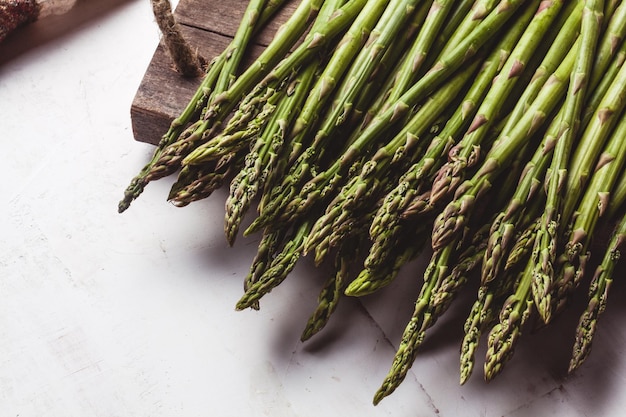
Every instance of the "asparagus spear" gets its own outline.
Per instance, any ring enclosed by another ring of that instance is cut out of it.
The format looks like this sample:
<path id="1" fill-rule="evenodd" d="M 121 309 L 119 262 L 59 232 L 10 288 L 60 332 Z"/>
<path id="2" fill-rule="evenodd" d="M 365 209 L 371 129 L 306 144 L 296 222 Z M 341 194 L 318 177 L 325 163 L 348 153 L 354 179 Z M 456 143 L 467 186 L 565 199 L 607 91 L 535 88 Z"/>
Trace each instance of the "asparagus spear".
<path id="1" fill-rule="evenodd" d="M 534 252 L 536 254 L 534 278 L 532 282 L 532 293 L 539 313 L 546 324 L 551 318 L 551 305 L 550 294 L 554 278 L 553 271 L 556 258 L 557 238 L 562 187 L 567 176 L 567 169 L 570 150 L 578 133 L 583 107 L 593 63 L 593 58 L 600 32 L 601 15 L 603 7 L 603 1 L 587 0 L 584 6 L 581 33 L 581 40 L 574 70 L 570 77 L 570 82 L 564 107 L 563 114 L 556 117 L 560 120 L 558 126 L 559 135 L 551 165 L 547 175 L 546 186 L 547 197 L 546 206 L 540 222 Z"/>
<path id="2" fill-rule="evenodd" d="M 620 212 L 623 208 L 626 203 L 626 170 L 624 170 L 616 182 L 613 190 L 612 197 L 609 202 L 608 213 L 608 218 L 614 218 L 619 215 Z"/>
<path id="3" fill-rule="evenodd" d="M 270 178 L 270 184 L 278 183 L 265 192 L 260 204 L 260 214 L 243 234 L 249 234 L 270 224 L 281 208 L 281 201 L 290 199 L 296 191 L 302 179 L 307 175 L 312 164 L 312 159 L 317 156 L 317 150 L 313 145 L 303 149 L 310 133 L 317 124 L 318 114 L 325 104 L 332 96 L 337 84 L 349 68 L 346 63 L 352 61 L 359 52 L 384 11 L 387 1 L 373 1 L 366 4 L 363 11 L 356 18 L 330 58 L 309 96 L 289 136 L 290 148 L 286 150 L 287 156 L 277 169 L 277 173 L 287 172 L 279 182 Z"/>
<path id="4" fill-rule="evenodd" d="M 358 124 L 354 129 L 361 130 L 366 127 L 386 103 L 393 90 L 401 67 L 407 67 L 411 58 L 407 52 L 418 39 L 420 32 L 425 30 L 424 25 L 434 0 L 429 0 L 418 5 L 410 20 L 406 25 L 400 36 L 395 39 L 385 53 L 368 83 L 362 90 L 354 107 L 353 113 L 354 117 L 350 124 Z"/>
<path id="5" fill-rule="evenodd" d="M 463 252 L 461 239 L 453 241 L 431 256 L 431 260 L 424 274 L 424 280 L 415 307 L 413 314 L 404 331 L 390 370 L 374 397 L 374 404 L 378 403 L 385 397 L 391 394 L 405 378 L 416 357 L 418 349 L 424 339 L 426 330 L 434 324 L 439 316 L 447 309 L 450 300 L 454 295 L 466 282 L 468 273 L 477 265 L 484 248 L 484 239 L 487 228 L 482 226 L 481 233 L 477 233 L 471 240 L 468 252 L 460 254 L 456 251 Z"/>
<path id="6" fill-rule="evenodd" d="M 586 308 L 580 317 L 577 327 L 575 341 L 571 360 L 568 369 L 570 373 L 579 368 L 589 355 L 591 351 L 592 341 L 595 334 L 598 319 L 605 310 L 609 291 L 613 280 L 615 268 L 620 259 L 624 241 L 626 238 L 626 216 L 622 215 L 621 220 L 618 222 L 603 258 L 596 270 L 588 290 L 588 303 Z"/>
<path id="7" fill-rule="evenodd" d="M 280 252 L 280 248 L 286 238 L 287 231 L 282 228 L 277 230 L 264 230 L 260 241 L 258 245 L 257 252 L 253 260 L 248 273 L 244 280 L 244 292 L 247 292 L 250 287 L 262 277 L 264 273 L 269 267 L 273 260 Z M 260 309 L 258 300 L 250 303 L 249 307 L 256 310 Z"/>
<path id="8" fill-rule="evenodd" d="M 344 219 L 349 217 L 355 212 L 359 211 L 371 201 L 377 201 L 378 189 L 391 175 L 396 161 L 410 158 L 410 155 L 419 155 L 419 148 L 426 148 L 422 142 L 428 137 L 426 133 L 443 111 L 449 107 L 475 71 L 478 63 L 474 63 L 462 71 L 448 83 L 438 90 L 419 110 L 400 133 L 385 145 L 380 147 L 372 157 L 364 165 L 360 173 L 352 178 L 329 204 L 324 215 L 317 220 L 305 245 L 305 252 L 314 247 L 324 247 L 333 236 L 333 232 L 339 228 Z"/>
<path id="9" fill-rule="evenodd" d="M 163 136 L 153 154 L 152 158 L 132 180 L 124 192 L 124 196 L 117 206 L 120 213 L 128 209 L 132 201 L 138 197 L 150 181 L 158 177 L 153 168 L 161 158 L 165 149 L 183 137 L 187 136 L 201 124 L 199 121 L 187 127 L 188 123 L 204 109 L 208 102 L 228 86 L 225 85 L 238 70 L 239 63 L 249 44 L 252 34 L 265 24 L 283 4 L 285 0 L 275 0 L 271 1 L 255 0 L 249 2 L 239 27 L 230 45 L 219 55 L 212 60 L 203 79 L 194 95 L 181 114 L 173 120 L 168 130 Z"/>
<path id="10" fill-rule="evenodd" d="M 526 267 L 520 275 L 519 282 L 516 286 L 515 292 L 506 299 L 500 312 L 498 321 L 489 332 L 488 339 L 488 343 L 484 368 L 484 376 L 486 381 L 492 380 L 495 376 L 501 372 L 505 364 L 513 355 L 515 347 L 522 333 L 523 328 L 527 321 L 531 313 L 533 304 L 531 292 L 531 284 L 534 265 L 533 261 L 529 259 Z"/>
<path id="11" fill-rule="evenodd" d="M 177 169 L 183 159 L 188 163 L 193 160 L 201 161 L 205 151 L 213 145 L 208 139 L 215 122 L 220 123 L 234 108 L 238 102 L 251 92 L 255 94 L 266 86 L 268 82 L 277 80 L 281 81 L 290 75 L 293 70 L 310 61 L 314 55 L 332 41 L 348 27 L 364 6 L 367 0 L 352 0 L 333 12 L 324 24 L 315 25 L 317 30 L 308 33 L 304 42 L 292 53 L 285 58 L 281 59 L 297 39 L 292 37 L 302 33 L 288 27 L 279 33 L 290 32 L 288 39 L 274 39 L 257 60 L 226 90 L 215 97 L 204 117 L 204 123 L 196 129 L 192 135 L 183 142 L 170 145 L 153 170 L 161 170 L 168 173 Z M 298 13 L 299 7 L 285 25 L 289 24 Z M 274 72 L 269 72 L 275 64 Z M 322 20 L 326 14 L 321 14 Z"/>
<path id="12" fill-rule="evenodd" d="M 242 168 L 245 157 L 244 152 L 226 154 L 214 163 L 193 168 L 185 171 L 171 187 L 168 197 L 168 201 L 178 207 L 184 207 L 195 201 L 197 201 L 207 198 L 223 185 L 225 181 L 235 173 Z"/>
<path id="13" fill-rule="evenodd" d="M 304 185 L 299 195 L 294 199 L 286 203 L 284 212 L 281 217 L 281 221 L 290 221 L 306 212 L 314 203 L 330 194 L 340 185 L 343 172 L 378 138 L 399 120 L 404 118 L 411 107 L 424 99 L 423 95 L 429 93 L 447 79 L 458 68 L 476 53 L 477 49 L 486 43 L 495 31 L 499 30 L 521 4 L 521 0 L 501 2 L 497 8 L 486 17 L 463 42 L 442 59 L 421 78 L 391 107 L 375 118 L 350 144 L 344 153 L 326 170 L 318 174 Z"/>
<path id="14" fill-rule="evenodd" d="M 295 266 L 302 253 L 304 241 L 310 231 L 312 223 L 308 220 L 304 220 L 301 224 L 295 227 L 290 238 L 285 242 L 282 250 L 272 260 L 269 266 L 258 279 L 250 283 L 244 294 L 236 304 L 236 309 L 241 310 L 252 307 L 259 301 L 261 297 L 268 293 L 283 281 Z"/>
<path id="15" fill-rule="evenodd" d="M 324 328 L 336 308 L 344 290 L 345 285 L 349 278 L 352 268 L 355 264 L 358 257 L 360 244 L 364 234 L 356 234 L 345 240 L 339 247 L 334 260 L 335 273 L 329 276 L 323 286 L 318 298 L 318 305 L 310 317 L 301 336 L 302 341 L 307 340 Z"/>
<path id="16" fill-rule="evenodd" d="M 612 134 L 600 156 L 589 183 L 585 189 L 584 194 L 574 214 L 568 241 L 565 246 L 566 261 L 562 267 L 564 273 L 560 276 L 555 289 L 556 295 L 555 305 L 559 310 L 573 290 L 578 286 L 579 280 L 584 272 L 584 262 L 578 261 L 582 257 L 584 261 L 588 256 L 590 238 L 595 230 L 598 219 L 604 215 L 608 206 L 613 186 L 619 177 L 626 161 L 626 143 L 623 139 L 626 132 L 626 117 L 622 116 L 615 130 Z M 571 281 L 567 271 L 572 269 L 576 271 Z"/>
<path id="17" fill-rule="evenodd" d="M 532 9 L 528 8 L 531 12 L 522 15 L 517 19 L 520 23 L 507 32 L 484 63 L 462 102 L 445 125 L 443 129 L 432 141 L 425 154 L 405 172 L 399 180 L 397 186 L 387 193 L 370 226 L 370 238 L 375 245 L 385 241 L 393 241 L 392 236 L 400 229 L 405 222 L 417 216 L 406 216 L 409 208 L 419 197 L 424 190 L 423 185 L 442 164 L 447 153 L 454 143 L 457 136 L 467 127 L 479 104 L 483 99 L 495 76 L 508 56 L 521 35 L 525 27 L 525 23 L 529 22 L 532 15 Z"/>
<path id="18" fill-rule="evenodd" d="M 362 296 L 371 294 L 391 283 L 396 277 L 401 268 L 408 262 L 416 257 L 422 250 L 427 241 L 427 228 L 418 226 L 413 228 L 408 227 L 404 229 L 402 234 L 395 236 L 395 250 L 389 250 L 385 251 L 381 250 L 373 251 L 370 247 L 370 252 L 363 264 L 363 268 L 359 274 L 348 286 L 345 291 L 346 295 L 353 296 Z"/>
<path id="19" fill-rule="evenodd" d="M 450 0 L 435 0 L 432 4 L 427 17 L 418 34 L 415 41 L 411 47 L 406 53 L 406 57 L 403 63 L 397 71 L 397 75 L 394 80 L 394 85 L 388 98 L 386 103 L 393 103 L 398 100 L 403 93 L 407 90 L 414 81 L 422 67 L 428 53 L 431 48 L 455 2 Z"/>
<path id="20" fill-rule="evenodd" d="M 435 204 L 440 200 L 451 195 L 463 179 L 465 170 L 474 165 L 480 160 L 481 145 L 494 122 L 500 117 L 499 113 L 503 103 L 510 94 L 520 77 L 523 73 L 530 58 L 542 41 L 544 36 L 551 24 L 556 18 L 562 6 L 562 1 L 551 1 L 553 2 L 532 3 L 535 8 L 539 7 L 535 16 L 516 45 L 502 70 L 487 94 L 464 137 L 451 151 L 451 160 L 439 169 L 437 176 L 433 182 L 430 197 L 430 204 Z"/>
<path id="21" fill-rule="evenodd" d="M 503 210 L 498 213 L 491 229 L 489 240 L 482 266 L 482 275 L 481 280 L 483 284 L 496 279 L 504 267 L 511 248 L 515 243 L 516 231 L 523 230 L 526 225 L 523 220 L 527 213 L 527 206 L 534 198 L 540 198 L 537 194 L 541 187 L 542 179 L 549 163 L 554 144 L 553 129 L 549 129 L 542 142 L 535 151 L 531 159 L 526 163 L 513 194 Z"/>
<path id="22" fill-rule="evenodd" d="M 497 280 L 490 281 L 480 286 L 477 293 L 477 299 L 473 304 L 464 325 L 464 336 L 461 344 L 460 367 L 460 384 L 466 384 L 473 371 L 475 363 L 475 355 L 483 330 L 493 325 L 504 302 L 501 298 L 506 294 L 510 294 L 515 282 L 515 274 L 507 272 L 499 276 Z"/>
<path id="23" fill-rule="evenodd" d="M 570 219 L 578 203 L 600 154 L 607 139 L 613 130 L 619 116 L 626 105 L 626 66 L 622 66 L 607 91 L 582 135 L 576 147 L 569 163 L 570 168 L 567 181 L 564 187 L 564 192 L 567 197 L 564 205 L 562 218 L 566 221 Z"/>
<path id="24" fill-rule="evenodd" d="M 546 118 L 554 109 L 565 91 L 575 58 L 577 47 L 577 42 L 567 56 L 546 84 L 535 101 L 510 133 L 501 135 L 489 151 L 484 161 L 471 179 L 465 181 L 456 191 L 453 199 L 439 215 L 433 228 L 433 249 L 437 249 L 461 229 L 471 214 L 472 207 L 478 197 L 487 192 L 491 187 L 492 182 L 510 162 L 525 143 L 539 128 L 544 122 Z"/>
<path id="25" fill-rule="evenodd" d="M 584 2 L 579 1 L 575 2 L 567 2 L 562 9 L 562 16 L 553 23 L 555 34 L 546 33 L 546 42 L 551 41 L 547 50 L 543 56 L 541 50 L 534 54 L 528 66 L 535 69 L 530 79 L 519 82 L 525 81 L 523 91 L 517 96 L 515 104 L 509 113 L 508 118 L 503 127 L 501 132 L 510 132 L 517 122 L 526 112 L 552 74 L 556 71 L 558 67 L 565 58 L 579 36 Z M 536 68 L 531 62 L 536 59 L 540 59 L 540 63 Z"/>
<path id="26" fill-rule="evenodd" d="M 452 50 L 455 46 L 466 38 L 486 16 L 494 10 L 500 1 L 498 0 L 476 0 L 471 2 L 470 10 L 466 11 L 468 5 L 464 2 L 459 3 L 459 12 L 463 14 L 454 16 L 454 18 L 444 29 L 437 50 L 439 52 L 437 58 L 439 58 Z M 457 23 L 455 26 L 451 23 Z"/>

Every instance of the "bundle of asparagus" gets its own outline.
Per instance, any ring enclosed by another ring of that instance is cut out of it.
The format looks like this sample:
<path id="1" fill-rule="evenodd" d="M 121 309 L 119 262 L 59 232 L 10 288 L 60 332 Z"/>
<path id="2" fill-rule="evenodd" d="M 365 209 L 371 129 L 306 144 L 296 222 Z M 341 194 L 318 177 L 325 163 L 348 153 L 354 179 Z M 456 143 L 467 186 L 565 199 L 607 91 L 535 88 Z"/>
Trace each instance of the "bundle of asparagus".
<path id="1" fill-rule="evenodd" d="M 402 383 L 428 330 L 472 280 L 480 287 L 465 323 L 460 362 L 460 382 L 466 382 L 473 370 L 476 349 L 484 333 L 487 345 L 484 379 L 494 379 L 510 358 L 531 316 L 546 326 L 566 308 L 574 292 L 586 282 L 589 302 L 572 337 L 574 346 L 569 368 L 572 372 L 588 357 L 598 318 L 605 309 L 613 272 L 626 234 L 626 140 L 626 65 L 626 5 L 619 1 L 509 0 L 302 0 L 260 56 L 246 68 L 241 62 L 257 31 L 272 18 L 286 0 L 251 0 L 230 46 L 212 60 L 196 94 L 162 138 L 152 158 L 128 187 L 118 209 L 124 212 L 149 182 L 175 173 L 178 177 L 167 199 L 179 207 L 207 197 L 222 185 L 229 185 L 224 228 L 228 242 L 233 245 L 245 216 L 256 203 L 257 213 L 243 235 L 261 233 L 260 242 L 236 308 L 259 308 L 259 299 L 285 280 L 300 257 L 312 253 L 317 264 L 334 261 L 335 274 L 328 277 L 301 338 L 306 341 L 325 326 L 343 295 L 356 297 L 373 293 L 393 281 L 401 268 L 431 244 L 431 260 L 419 282 L 421 289 L 390 370 L 373 400 L 376 404 Z M 591 255 L 591 240 L 606 227 L 616 227 L 604 253 Z M 591 261 L 598 265 L 594 275 L 586 270 Z"/>

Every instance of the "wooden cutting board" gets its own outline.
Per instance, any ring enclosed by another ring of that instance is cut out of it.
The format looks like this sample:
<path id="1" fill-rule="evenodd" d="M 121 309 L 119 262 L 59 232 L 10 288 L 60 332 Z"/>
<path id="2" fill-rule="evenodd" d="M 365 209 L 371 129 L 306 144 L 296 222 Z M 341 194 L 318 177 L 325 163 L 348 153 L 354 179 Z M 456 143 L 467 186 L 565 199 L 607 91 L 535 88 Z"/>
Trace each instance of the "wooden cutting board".
<path id="1" fill-rule="evenodd" d="M 190 79 L 182 77 L 176 70 L 163 44 L 161 42 L 156 50 L 135 96 L 131 108 L 131 119 L 134 137 L 138 141 L 155 144 L 167 130 L 172 120 L 180 114 L 199 85 L 201 78 Z M 185 37 L 192 47 L 197 49 L 200 55 L 209 60 L 223 51 L 231 41 L 243 16 L 249 0 L 215 0 L 211 1 L 193 0 L 180 0 L 175 11 L 175 16 Z M 254 41 L 256 47 L 250 48 L 248 61 L 260 53 L 261 47 L 269 43 L 280 24 L 297 6 L 298 1 L 289 1 L 267 27 L 257 35 Z"/>

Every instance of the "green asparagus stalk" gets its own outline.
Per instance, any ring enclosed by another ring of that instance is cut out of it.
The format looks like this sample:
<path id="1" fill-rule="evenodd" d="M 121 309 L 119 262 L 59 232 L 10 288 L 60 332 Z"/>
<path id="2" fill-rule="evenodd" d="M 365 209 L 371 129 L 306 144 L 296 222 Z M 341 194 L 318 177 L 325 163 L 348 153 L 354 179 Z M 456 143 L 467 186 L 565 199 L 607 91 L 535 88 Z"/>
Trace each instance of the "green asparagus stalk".
<path id="1" fill-rule="evenodd" d="M 271 264 L 273 259 L 280 253 L 280 248 L 286 238 L 287 231 L 282 228 L 277 230 L 264 230 L 260 241 L 258 245 L 257 252 L 251 264 L 249 271 L 244 280 L 244 292 L 247 292 L 252 285 L 260 279 Z M 250 303 L 249 307 L 256 310 L 260 309 L 259 300 Z"/>
<path id="2" fill-rule="evenodd" d="M 449 150 L 455 142 L 455 138 L 465 129 L 482 101 L 495 76 L 517 42 L 525 27 L 524 23 L 529 21 L 533 13 L 526 13 L 518 18 L 520 23 L 509 30 L 484 63 L 462 102 L 448 121 L 443 129 L 432 142 L 425 154 L 402 175 L 396 187 L 387 194 L 370 227 L 370 237 L 373 242 L 379 241 L 385 237 L 393 235 L 402 225 L 402 214 L 407 212 L 408 207 L 425 191 L 423 186 L 433 173 L 442 165 Z"/>
<path id="3" fill-rule="evenodd" d="M 409 23 L 419 1 L 415 0 L 397 0 L 390 3 L 373 29 L 366 44 L 363 49 L 357 56 L 338 93 L 333 105 L 333 109 L 326 116 L 321 128 L 317 132 L 315 136 L 315 143 L 323 143 L 336 132 L 338 127 L 342 126 L 346 121 L 351 119 L 356 104 L 361 92 L 367 85 L 369 81 L 374 75 L 384 57 L 400 34 L 400 29 L 405 27 Z"/>
<path id="4" fill-rule="evenodd" d="M 483 331 L 493 325 L 498 318 L 498 313 L 504 303 L 503 296 L 511 293 L 515 282 L 515 274 L 509 272 L 500 275 L 498 279 L 486 283 L 480 286 L 477 293 L 477 298 L 472 306 L 464 325 L 464 336 L 461 344 L 460 367 L 460 384 L 463 385 L 467 382 L 473 371 L 475 364 L 475 354 L 478 347 Z"/>
<path id="5" fill-rule="evenodd" d="M 609 204 L 607 215 L 610 218 L 614 218 L 619 215 L 622 210 L 626 204 L 626 170 L 624 170 L 616 182 Z"/>
<path id="6" fill-rule="evenodd" d="M 487 227 L 482 227 L 479 232 L 470 241 L 469 250 L 463 249 L 461 239 L 451 242 L 439 251 L 433 254 L 430 262 L 424 274 L 424 280 L 415 307 L 413 314 L 406 327 L 401 340 L 390 370 L 384 381 L 374 397 L 374 404 L 378 403 L 385 397 L 392 393 L 404 379 L 415 359 L 419 347 L 424 339 L 426 330 L 432 326 L 450 304 L 451 299 L 467 281 L 468 274 L 477 265 L 484 249 L 484 239 L 486 235 Z"/>
<path id="7" fill-rule="evenodd" d="M 496 279 L 503 269 L 509 253 L 515 242 L 515 234 L 526 226 L 523 220 L 527 213 L 527 204 L 535 198 L 542 198 L 537 196 L 542 184 L 542 179 L 549 164 L 554 144 L 554 137 L 550 128 L 542 142 L 535 151 L 531 159 L 526 163 L 521 176 L 512 196 L 504 209 L 498 213 L 490 231 L 489 241 L 482 266 L 482 273 L 481 280 L 483 284 Z"/>
<path id="8" fill-rule="evenodd" d="M 439 58 L 452 50 L 459 43 L 463 41 L 481 22 L 485 18 L 495 9 L 500 0 L 477 0 L 472 2 L 469 11 L 463 11 L 468 7 L 467 2 L 461 2 L 459 8 L 463 18 L 459 15 L 455 16 L 451 23 L 454 22 L 458 25 L 449 24 L 445 27 L 442 34 L 438 51 L 440 51 L 437 58 Z"/>
<path id="9" fill-rule="evenodd" d="M 531 284 L 534 265 L 533 261 L 529 259 L 526 267 L 520 275 L 519 282 L 516 286 L 514 293 L 507 298 L 500 312 L 498 321 L 489 332 L 488 339 L 488 343 L 484 368 L 484 376 L 486 381 L 491 381 L 495 376 L 501 372 L 505 364 L 513 355 L 517 343 L 522 333 L 523 328 L 527 321 L 532 311 L 533 304 L 531 290 Z"/>
<path id="10" fill-rule="evenodd" d="M 184 207 L 195 201 L 198 201 L 209 197 L 218 189 L 235 173 L 242 168 L 245 156 L 243 152 L 226 154 L 214 163 L 209 165 L 196 167 L 185 171 L 183 176 L 179 176 L 177 181 L 170 190 L 168 197 L 168 201 L 178 207 Z"/>
<path id="11" fill-rule="evenodd" d="M 399 134 L 384 146 L 380 147 L 369 161 L 365 163 L 361 172 L 346 184 L 329 204 L 324 215 L 317 220 L 305 245 L 305 252 L 315 247 L 324 247 L 332 237 L 334 231 L 340 228 L 341 223 L 355 212 L 362 209 L 366 205 L 372 201 L 377 201 L 378 191 L 382 182 L 386 184 L 397 161 L 410 158 L 420 154 L 419 149 L 427 147 L 422 143 L 427 137 L 427 132 L 437 119 L 453 102 L 475 71 L 477 62 L 462 71 L 449 82 L 437 91 L 419 110 Z"/>
<path id="12" fill-rule="evenodd" d="M 405 65 L 410 58 L 406 51 L 415 43 L 427 17 L 433 0 L 429 0 L 418 5 L 411 18 L 398 36 L 387 49 L 366 85 L 360 93 L 352 111 L 352 120 L 348 120 L 348 125 L 360 130 L 366 126 L 380 110 L 391 93 L 401 66 Z"/>
<path id="13" fill-rule="evenodd" d="M 281 221 L 291 221 L 306 212 L 314 203 L 330 194 L 340 185 L 343 172 L 386 131 L 397 122 L 405 117 L 411 107 L 423 99 L 423 95 L 432 91 L 448 78 L 454 71 L 473 56 L 479 48 L 487 42 L 495 31 L 501 28 L 522 3 L 520 0 L 503 2 L 479 24 L 469 36 L 422 77 L 391 107 L 375 118 L 351 143 L 343 154 L 326 170 L 318 174 L 304 185 L 299 196 L 288 202 L 281 217 Z"/>
<path id="14" fill-rule="evenodd" d="M 524 71 L 529 60 L 541 43 L 546 32 L 558 15 L 563 3 L 562 1 L 553 1 L 551 2 L 543 2 L 539 8 L 539 1 L 531 5 L 538 10 L 535 16 L 511 53 L 499 75 L 494 82 L 462 140 L 451 150 L 451 160 L 440 169 L 432 185 L 432 190 L 430 196 L 430 204 L 434 204 L 452 194 L 456 188 L 463 180 L 465 170 L 474 165 L 480 160 L 481 145 L 494 122 L 499 119 L 503 103 L 510 94 Z"/>
<path id="15" fill-rule="evenodd" d="M 556 71 L 558 67 L 566 57 L 580 33 L 583 6 L 584 2 L 578 1 L 576 2 L 567 2 L 562 9 L 563 22 L 558 21 L 553 23 L 556 34 L 552 35 L 546 33 L 546 42 L 551 41 L 548 49 L 543 56 L 540 51 L 533 56 L 533 59 L 541 58 L 541 61 L 534 71 L 532 76 L 524 86 L 523 91 L 519 96 L 515 97 L 516 101 L 508 116 L 508 119 L 502 128 L 502 132 L 510 132 L 517 122 L 526 112 L 552 74 Z M 534 68 L 531 61 L 527 67 Z"/>
<path id="16" fill-rule="evenodd" d="M 589 355 L 591 351 L 592 341 L 595 334 L 598 319 L 605 310 L 609 291 L 612 284 L 616 266 L 620 259 L 624 241 L 626 238 L 626 216 L 622 216 L 615 229 L 603 258 L 596 270 L 588 290 L 588 303 L 586 308 L 580 317 L 577 327 L 575 341 L 571 360 L 568 369 L 570 373 L 579 368 Z"/>
<path id="17" fill-rule="evenodd" d="M 236 304 L 236 309 L 241 310 L 252 307 L 259 301 L 261 297 L 268 293 L 283 281 L 295 266 L 302 253 L 305 240 L 310 231 L 312 224 L 310 221 L 306 220 L 296 227 L 292 233 L 292 237 L 286 241 L 281 252 L 273 258 L 268 268 L 264 271 L 260 277 L 249 285 L 244 294 Z"/>
<path id="18" fill-rule="evenodd" d="M 168 130 L 163 136 L 153 154 L 152 158 L 132 180 L 124 192 L 124 198 L 119 202 L 118 209 L 120 213 L 128 209 L 132 201 L 140 195 L 151 180 L 158 177 L 153 168 L 157 164 L 166 148 L 192 132 L 202 123 L 195 123 L 188 127 L 188 123 L 201 112 L 210 101 L 225 88 L 224 84 L 237 72 L 240 61 L 247 48 L 252 34 L 266 23 L 282 5 L 284 1 L 279 0 L 271 1 L 265 6 L 266 1 L 260 0 L 250 1 L 236 33 L 230 45 L 219 55 L 213 59 L 199 87 L 192 98 L 179 117 L 173 120 Z"/>
<path id="19" fill-rule="evenodd" d="M 413 314 L 404 331 L 390 370 L 374 397 L 374 404 L 378 404 L 381 400 L 393 392 L 405 378 L 416 357 L 418 348 L 422 343 L 426 330 L 430 325 L 428 308 L 430 304 L 430 298 L 434 289 L 448 271 L 448 266 L 457 241 L 433 255 L 424 275 L 424 282 L 417 300 Z"/>
<path id="20" fill-rule="evenodd" d="M 504 268 L 498 275 L 496 279 L 482 281 L 477 293 L 477 297 L 464 324 L 464 336 L 461 346 L 460 369 L 460 383 L 464 384 L 469 378 L 474 368 L 474 357 L 482 332 L 494 324 L 506 297 L 510 295 L 518 272 L 514 267 Z M 493 209 L 492 221 L 483 226 L 486 234 L 482 258 L 486 259 L 489 242 L 493 231 L 493 224 L 497 224 L 500 213 L 495 212 L 499 207 L 504 207 L 511 198 L 511 192 L 521 177 L 523 178 L 525 156 L 521 153 L 511 168 L 511 172 L 497 185 L 498 189 L 510 191 L 500 193 L 484 204 Z M 527 238 L 532 238 L 533 224 L 536 217 L 536 208 L 540 204 L 534 204 L 520 218 L 516 228 L 525 230 L 521 233 L 515 233 L 511 231 L 511 235 L 508 239 L 516 242 L 511 250 L 511 254 L 523 258 L 529 253 L 518 249 L 526 248 Z"/>
<path id="21" fill-rule="evenodd" d="M 454 198 L 439 215 L 433 228 L 433 249 L 436 249 L 442 245 L 463 227 L 469 216 L 476 199 L 489 190 L 493 181 L 511 161 L 523 146 L 542 125 L 547 117 L 554 109 L 566 90 L 569 75 L 572 70 L 577 49 L 578 41 L 568 54 L 566 58 L 552 75 L 528 110 L 510 133 L 501 135 L 492 146 L 480 167 L 471 179 L 467 180 L 457 188 Z"/>
<path id="22" fill-rule="evenodd" d="M 403 266 L 421 253 L 427 241 L 427 234 L 428 228 L 418 226 L 413 229 L 407 228 L 404 230 L 402 235 L 395 236 L 395 250 L 381 251 L 373 252 L 370 248 L 370 253 L 364 262 L 363 268 L 359 274 L 346 288 L 345 294 L 349 296 L 362 296 L 371 294 L 388 285 L 394 280 Z"/>
<path id="23" fill-rule="evenodd" d="M 360 245 L 364 234 L 362 233 L 350 236 L 350 238 L 345 240 L 340 244 L 334 260 L 335 274 L 328 277 L 318 297 L 318 305 L 310 317 L 301 336 L 301 341 L 306 341 L 323 329 L 336 309 L 340 299 L 343 294 L 345 285 L 348 281 L 351 272 L 356 263 L 355 260 L 358 259 Z"/>
<path id="24" fill-rule="evenodd" d="M 570 82 L 562 115 L 556 117 L 560 119 L 557 131 L 562 132 L 557 139 L 556 150 L 547 176 L 546 187 L 547 197 L 546 206 L 540 222 L 534 252 L 536 254 L 534 278 L 532 282 L 532 291 L 535 304 L 540 315 L 545 323 L 551 321 L 551 292 L 554 279 L 554 264 L 556 260 L 557 236 L 562 188 L 567 176 L 568 161 L 574 141 L 577 136 L 581 119 L 583 107 L 593 63 L 596 46 L 600 33 L 600 26 L 603 7 L 603 1 L 587 0 L 584 6 L 581 33 L 581 41 L 574 69 L 570 78 Z"/>
<path id="25" fill-rule="evenodd" d="M 304 147 L 310 133 L 316 127 L 320 111 L 331 97 L 337 85 L 349 68 L 346 62 L 351 62 L 357 55 L 381 16 L 387 3 L 386 1 L 375 1 L 367 3 L 362 12 L 357 17 L 345 35 L 332 55 L 312 90 L 289 136 L 290 148 L 285 162 L 281 163 L 276 172 L 280 173 L 287 172 L 279 182 L 270 178 L 270 183 L 279 183 L 264 194 L 260 204 L 260 214 L 243 234 L 249 234 L 261 229 L 272 222 L 281 208 L 281 202 L 292 198 L 302 181 L 308 174 L 309 170 L 313 164 L 312 158 L 317 156 L 317 150 L 312 146 Z"/>
<path id="26" fill-rule="evenodd" d="M 562 218 L 567 223 L 572 215 L 595 167 L 598 162 L 598 158 L 608 137 L 613 130 L 619 116 L 626 104 L 626 66 L 622 66 L 596 110 L 593 117 L 583 133 L 572 155 L 569 165 L 568 179 L 564 187 L 564 193 L 567 197 L 564 205 Z"/>
<path id="27" fill-rule="evenodd" d="M 593 72 L 592 72 L 588 90 L 588 96 L 592 95 L 591 93 L 596 90 L 598 86 L 604 79 L 609 66 L 619 52 L 625 36 L 626 36 L 626 4 L 619 2 L 614 7 L 610 6 L 610 0 L 605 3 L 604 19 L 601 21 L 606 23 L 601 27 L 601 38 L 598 44 L 596 53 L 594 55 Z"/>
<path id="28" fill-rule="evenodd" d="M 387 103 L 395 103 L 400 97 L 414 82 L 422 67 L 428 53 L 440 32 L 443 25 L 455 2 L 450 0 L 435 0 L 432 4 L 427 17 L 418 34 L 415 41 L 411 47 L 406 53 L 406 57 L 402 65 L 397 71 L 397 75 L 390 95 L 388 96 Z"/>
<path id="29" fill-rule="evenodd" d="M 626 133 L 626 117 L 621 116 L 619 123 L 601 154 L 581 201 L 574 215 L 574 219 L 568 243 L 566 245 L 567 256 L 570 262 L 574 261 L 580 254 L 586 252 L 592 235 L 598 220 L 605 213 L 609 203 L 613 187 L 623 169 L 626 158 L 626 142 L 623 137 Z"/>

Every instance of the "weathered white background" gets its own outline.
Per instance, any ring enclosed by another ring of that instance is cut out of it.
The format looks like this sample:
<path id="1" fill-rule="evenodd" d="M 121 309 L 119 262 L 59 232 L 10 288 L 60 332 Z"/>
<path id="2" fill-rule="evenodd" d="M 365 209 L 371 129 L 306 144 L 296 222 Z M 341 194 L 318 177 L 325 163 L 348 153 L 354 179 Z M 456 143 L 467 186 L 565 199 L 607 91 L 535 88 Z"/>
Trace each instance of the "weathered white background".
<path id="1" fill-rule="evenodd" d="M 224 192 L 182 210 L 165 203 L 169 180 L 157 182 L 122 216 L 115 210 L 125 185 L 148 159 L 152 146 L 134 142 L 130 126 L 129 107 L 159 38 L 147 0 L 87 0 L 66 16 L 27 27 L 0 45 L 0 234 L 0 417 L 259 416 L 428 416 L 622 416 L 626 407 L 626 364 L 622 358 L 626 347 L 626 314 L 623 284 L 615 286 L 590 359 L 575 376 L 565 377 L 576 314 L 563 317 L 555 326 L 525 338 L 512 362 L 494 383 L 484 384 L 479 368 L 467 386 L 458 386 L 458 353 L 461 327 L 471 294 L 433 328 L 416 363 L 403 385 L 375 408 L 370 401 L 387 371 L 419 285 L 420 262 L 406 269 L 396 283 L 362 303 L 346 299 L 326 330 L 306 345 L 297 341 L 325 274 L 304 259 L 287 281 L 263 300 L 261 312 L 234 312 L 234 305 L 242 292 L 242 281 L 255 251 L 256 238 L 240 239 L 232 250 L 222 237 Z"/>

